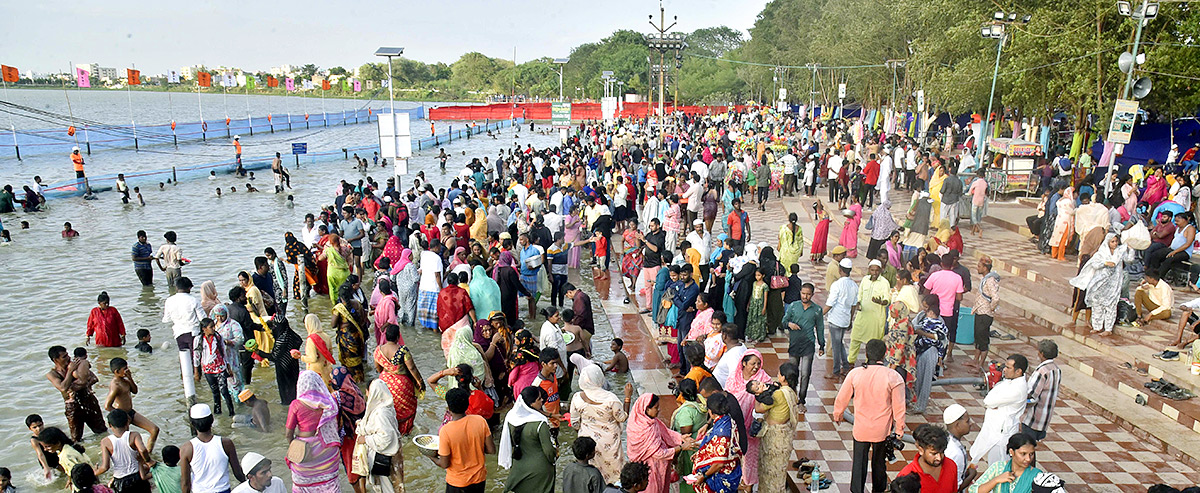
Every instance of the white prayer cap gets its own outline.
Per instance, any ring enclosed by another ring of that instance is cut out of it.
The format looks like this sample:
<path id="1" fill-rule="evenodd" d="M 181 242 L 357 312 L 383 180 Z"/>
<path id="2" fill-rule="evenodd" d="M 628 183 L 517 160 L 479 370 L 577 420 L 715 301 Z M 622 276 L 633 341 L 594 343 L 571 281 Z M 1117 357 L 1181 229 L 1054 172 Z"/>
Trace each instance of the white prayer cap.
<path id="1" fill-rule="evenodd" d="M 210 406 L 203 403 L 199 403 L 194 405 L 190 408 L 189 415 L 192 419 L 200 419 L 212 416 L 212 412 Z"/>
<path id="2" fill-rule="evenodd" d="M 966 414 L 966 410 L 962 405 L 956 404 L 952 404 L 945 409 L 943 413 L 943 420 L 944 424 L 949 425 L 959 420 L 962 416 Z"/>
<path id="3" fill-rule="evenodd" d="M 853 263 L 851 259 L 849 258 L 844 258 L 839 262 L 839 266 L 842 268 L 850 269 L 853 267 Z"/>

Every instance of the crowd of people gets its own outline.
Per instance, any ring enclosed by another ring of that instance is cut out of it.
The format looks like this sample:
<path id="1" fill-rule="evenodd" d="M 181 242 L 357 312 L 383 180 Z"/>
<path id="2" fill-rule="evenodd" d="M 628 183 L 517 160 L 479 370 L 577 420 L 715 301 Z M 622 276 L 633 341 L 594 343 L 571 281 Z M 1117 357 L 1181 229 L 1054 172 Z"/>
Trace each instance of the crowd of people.
<path id="1" fill-rule="evenodd" d="M 825 378 L 841 381 L 833 420 L 853 406 L 853 492 L 863 492 L 870 464 L 872 491 L 888 488 L 885 460 L 907 428 L 906 415 L 925 412 L 933 379 L 950 364 L 964 293 L 973 293 L 977 357 L 965 364 L 982 369 L 1000 287 L 986 256 L 972 268 L 962 265 L 957 206 L 964 194 L 984 198 L 987 184 L 981 171 L 969 185 L 958 178 L 962 162 L 942 144 L 880 134 L 848 120 L 813 122 L 762 108 L 710 116 L 674 114 L 664 126 L 634 121 L 580 123 L 558 147 L 504 149 L 494 158 L 473 159 L 441 190 L 419 173 L 407 184 L 396 176 L 381 184 L 369 177 L 333 186 L 332 204 L 308 214 L 297 232 L 283 233 L 282 251 L 268 246 L 222 298 L 216 280 L 203 281 L 196 296 L 173 232 L 156 255 L 140 231 L 131 257 L 142 283 L 153 283 L 150 264 L 156 261 L 174 290 L 162 310 L 178 349 L 183 391 L 195 439 L 154 452 L 159 427 L 133 409 L 137 386 L 125 360 L 109 361 L 114 376 L 103 409 L 91 388 L 98 382 L 83 348 L 50 347 L 50 380 L 63 395 L 69 432 L 28 419 L 34 448 L 47 476 L 59 469 L 77 490 L 104 491 L 96 478 L 111 470 L 115 491 L 224 491 L 265 491 L 281 491 L 285 485 L 271 474 L 271 460 L 251 451 L 240 459 L 234 442 L 211 432 L 218 416 L 274 434 L 269 406 L 251 391 L 253 366 L 273 366 L 289 446 L 284 460 L 296 492 L 337 491 L 345 480 L 357 491 L 404 491 L 403 438 L 413 432 L 420 395 L 430 388 L 445 400 L 444 418 L 427 453 L 445 472 L 446 492 L 484 492 L 489 475 L 483 456 L 494 453 L 508 473 L 504 491 L 724 492 L 786 489 L 794 435 L 802 423 L 816 353 L 834 360 Z M 962 405 L 947 406 L 943 425 L 913 429 L 919 453 L 893 491 L 1027 492 L 1057 480 L 1033 466 L 1032 451 L 1050 423 L 1060 383 L 1054 342 L 1042 341 L 1036 370 L 1019 353 L 1006 359 L 1004 378 L 987 396 L 980 434 L 969 450 L 962 441 L 973 425 Z M 613 358 L 599 362 L 591 342 L 597 328 L 592 299 L 570 276 L 597 279 L 617 276 L 638 308 L 653 320 L 654 341 L 667 344 L 675 396 L 615 388 L 605 374 L 629 369 L 620 338 L 612 341 Z M 796 213 L 768 239 L 752 234 L 751 219 L 771 201 L 800 193 L 815 196 L 818 181 L 829 187 L 829 203 L 813 203 L 815 229 L 807 239 Z M 125 344 L 121 316 L 102 293 L 87 326 L 97 345 Z M 446 365 L 419 369 L 412 353 L 436 348 L 406 346 L 403 330 L 436 332 Z M 788 360 L 772 369 L 756 346 L 776 334 L 788 337 Z M 560 475 L 555 468 L 563 423 L 579 431 L 569 450 L 576 458 Z M 110 433 L 93 463 L 78 444 L 86 428 Z M 825 280 L 802 280 L 799 273 L 806 245 L 814 265 L 827 264 Z M 915 191 L 907 212 L 893 216 L 889 192 L 902 187 Z M 833 204 L 847 217 L 839 240 L 828 250 Z M 815 491 L 830 481 L 800 464 Z M 303 313 L 303 334 L 293 330 L 287 306 L 294 301 L 292 313 Z M 986 202 L 971 200 L 973 226 L 980 222 Z M 867 257 L 863 277 L 852 280 L 859 253 Z M 860 253 L 858 227 L 870 229 L 870 241 Z M 200 380 L 211 389 L 212 403 L 196 394 Z M 150 350 L 149 333 L 138 333 L 139 349 Z M 864 208 L 879 203 L 863 225 Z"/>

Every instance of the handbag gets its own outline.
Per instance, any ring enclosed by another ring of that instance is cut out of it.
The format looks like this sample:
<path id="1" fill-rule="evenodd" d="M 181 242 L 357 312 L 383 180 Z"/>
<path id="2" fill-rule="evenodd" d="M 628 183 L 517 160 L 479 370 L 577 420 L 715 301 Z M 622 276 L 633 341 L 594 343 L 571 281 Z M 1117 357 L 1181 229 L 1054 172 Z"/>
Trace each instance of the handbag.
<path id="1" fill-rule="evenodd" d="M 371 466 L 370 473 L 373 476 L 387 476 L 391 474 L 393 457 L 384 454 L 376 453 Z"/>
<path id="2" fill-rule="evenodd" d="M 770 289 L 783 289 L 789 287 L 790 283 L 789 278 L 785 275 L 781 275 L 784 271 L 781 265 L 777 263 L 776 270 L 777 274 L 772 276 L 770 279 Z"/>

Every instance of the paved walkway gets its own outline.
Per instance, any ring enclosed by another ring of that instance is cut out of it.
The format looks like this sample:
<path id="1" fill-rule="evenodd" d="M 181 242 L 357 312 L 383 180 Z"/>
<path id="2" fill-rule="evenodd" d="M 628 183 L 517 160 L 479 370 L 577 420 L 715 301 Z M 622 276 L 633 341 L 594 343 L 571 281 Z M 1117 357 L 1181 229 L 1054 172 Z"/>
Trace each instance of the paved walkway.
<path id="1" fill-rule="evenodd" d="M 1063 362 L 1067 351 L 1079 348 L 1081 353 L 1099 344 L 1086 338 L 1075 347 L 1069 337 L 1061 340 L 1065 385 L 1047 439 L 1038 447 L 1038 466 L 1057 474 L 1069 483 L 1068 491 L 1144 491 L 1148 486 L 1161 482 L 1179 487 L 1200 484 L 1200 473 L 1187 456 L 1151 435 L 1150 428 L 1166 426 L 1161 432 L 1189 441 L 1196 441 L 1187 426 L 1162 425 L 1163 415 L 1133 405 L 1133 399 L 1090 378 L 1094 374 L 1118 373 L 1111 353 L 1103 353 L 1100 364 L 1109 365 L 1086 375 Z M 984 252 L 1004 262 L 1004 271 L 1029 279 L 1031 285 L 1049 289 L 1024 288 L 1030 297 L 1057 308 L 1045 325 L 1030 321 L 1030 315 L 1005 305 L 997 316 L 996 328 L 1019 335 L 1015 341 L 992 341 L 991 358 L 1014 353 L 1026 354 L 1036 364 L 1035 338 L 1061 336 L 1052 327 L 1070 317 L 1063 312 L 1072 294 L 1061 279 L 1074 274 L 1074 262 L 1057 262 L 1038 254 L 1019 233 L 986 223 L 984 240 L 966 237 L 968 255 Z M 823 472 L 831 473 L 837 491 L 849 491 L 852 440 L 850 424 L 834 424 L 830 418 L 837 389 L 835 381 L 824 378 L 832 362 L 828 356 L 816 360 L 804 421 L 796 435 L 794 459 L 806 458 L 818 461 Z M 611 285 L 609 299 L 604 301 L 615 331 L 625 338 L 633 367 L 655 374 L 652 384 L 657 386 L 663 374 L 662 351 L 649 340 L 648 323 L 635 313 L 635 305 L 623 305 L 624 293 L 620 285 Z M 776 246 L 778 231 L 790 211 L 798 214 L 808 242 L 814 229 L 811 213 L 816 197 L 771 198 L 765 212 L 750 210 L 754 241 Z M 953 402 L 966 406 L 977 430 L 983 416 L 982 394 L 968 386 L 935 386 L 927 416 L 908 416 L 908 431 L 924 422 L 940 422 L 941 410 Z M 787 337 L 779 335 L 753 347 L 765 353 L 764 369 L 773 374 L 786 358 Z M 826 294 L 823 288 L 825 265 L 812 265 L 804 255 L 801 260 L 801 277 L 819 286 L 814 300 L 823 302 Z M 1161 342 L 1166 325 L 1152 325 L 1138 332 L 1126 328 L 1115 339 L 1152 339 L 1151 347 Z M 946 377 L 977 376 L 960 363 L 969 356 L 961 349 L 955 349 L 956 362 L 950 365 Z M 911 195 L 893 192 L 893 213 L 902 214 Z M 915 455 L 911 444 L 903 453 L 905 459 L 889 466 L 892 476 Z M 837 218 L 829 233 L 829 247 L 836 245 L 842 226 Z M 1018 279 L 1005 275 L 1006 295 L 1013 293 L 1011 302 L 1020 306 L 1017 293 L 1008 289 Z M 859 278 L 868 261 L 859 256 L 854 277 Z M 860 231 L 860 252 L 865 250 L 868 231 Z M 1131 408 L 1118 415 L 1104 407 Z M 973 431 L 967 438 L 968 445 L 976 437 Z M 1133 370 L 1120 370 L 1137 379 Z M 1143 426 L 1138 412 L 1150 423 Z M 964 304 L 968 306 L 973 295 L 968 295 Z"/>

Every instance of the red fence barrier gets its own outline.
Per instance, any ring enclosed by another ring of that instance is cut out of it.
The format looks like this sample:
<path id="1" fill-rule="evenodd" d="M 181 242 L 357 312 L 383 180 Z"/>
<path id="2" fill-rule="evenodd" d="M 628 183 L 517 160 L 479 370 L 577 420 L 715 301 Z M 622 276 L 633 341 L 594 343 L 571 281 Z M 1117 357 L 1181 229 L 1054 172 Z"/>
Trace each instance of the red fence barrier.
<path id="1" fill-rule="evenodd" d="M 495 120 L 521 117 L 536 120 L 549 120 L 551 116 L 551 102 L 540 102 L 538 103 L 502 103 L 483 105 L 471 105 L 432 107 L 427 108 L 429 120 Z M 729 110 L 742 111 L 749 107 L 744 105 L 728 106 L 697 106 L 689 105 L 676 107 L 668 104 L 663 106 L 665 112 L 681 111 L 688 114 L 714 114 L 723 113 Z M 597 120 L 602 118 L 600 103 L 587 102 L 583 103 L 572 103 L 572 119 L 577 121 L 584 120 Z M 624 103 L 618 117 L 644 118 L 653 110 L 657 110 L 657 103 L 652 109 L 649 103 Z"/>

